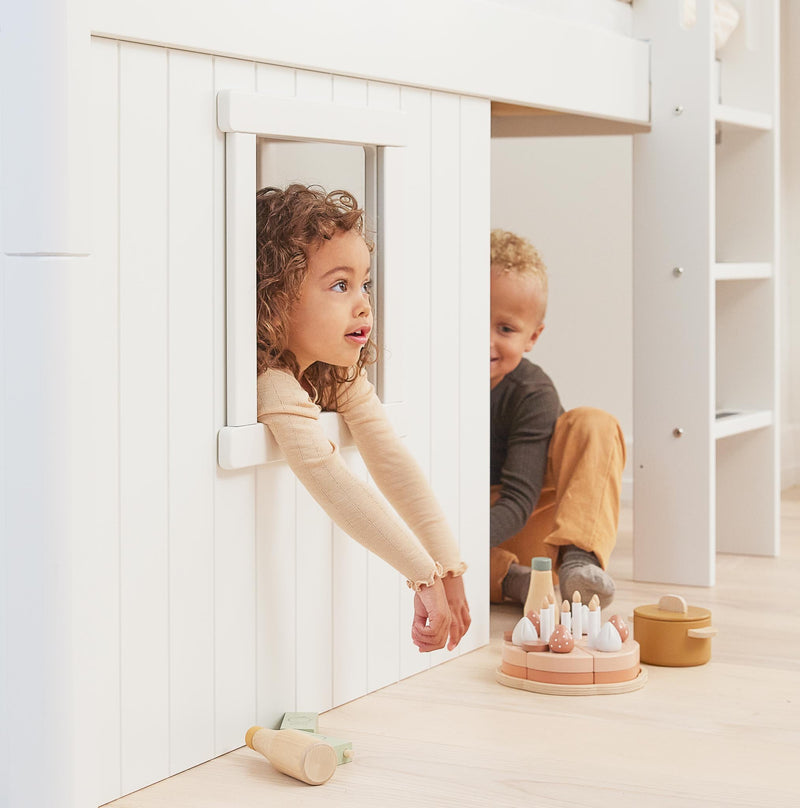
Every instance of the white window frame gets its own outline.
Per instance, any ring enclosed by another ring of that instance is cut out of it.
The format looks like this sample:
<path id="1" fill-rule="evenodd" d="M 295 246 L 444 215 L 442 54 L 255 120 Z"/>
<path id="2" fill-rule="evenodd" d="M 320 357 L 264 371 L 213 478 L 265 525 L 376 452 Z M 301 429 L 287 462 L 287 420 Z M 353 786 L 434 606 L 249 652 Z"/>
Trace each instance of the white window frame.
<path id="1" fill-rule="evenodd" d="M 257 422 L 256 304 L 256 141 L 258 137 L 307 142 L 325 142 L 365 146 L 366 162 L 367 210 L 374 211 L 377 222 L 377 252 L 372 261 L 379 268 L 381 279 L 377 316 L 379 321 L 379 348 L 396 342 L 402 289 L 392 268 L 399 263 L 402 240 L 402 153 L 409 140 L 404 112 L 296 99 L 275 98 L 263 93 L 226 90 L 217 94 L 217 124 L 225 134 L 226 184 L 226 425 L 218 432 L 218 464 L 225 469 L 245 468 L 284 459 L 266 427 Z M 383 350 L 377 383 L 385 406 L 399 432 L 403 434 L 404 391 L 400 357 Z M 322 413 L 323 425 L 330 439 L 338 445 L 346 445 L 350 439 L 342 419 L 334 413 Z M 391 296 L 391 309 L 383 304 Z"/>

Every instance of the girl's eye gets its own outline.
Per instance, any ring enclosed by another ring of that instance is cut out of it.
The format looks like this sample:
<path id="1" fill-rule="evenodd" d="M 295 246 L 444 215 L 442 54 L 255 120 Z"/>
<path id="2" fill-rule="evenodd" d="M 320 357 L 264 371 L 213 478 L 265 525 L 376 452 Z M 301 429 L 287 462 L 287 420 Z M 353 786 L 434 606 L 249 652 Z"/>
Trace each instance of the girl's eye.
<path id="1" fill-rule="evenodd" d="M 508 334 L 513 333 L 513 329 L 511 327 L 507 326 L 500 326 L 499 331 L 503 334 Z"/>
<path id="2" fill-rule="evenodd" d="M 340 280 L 333 284 L 331 288 L 336 291 L 341 292 L 347 292 L 347 282 L 344 280 Z"/>
<path id="3" fill-rule="evenodd" d="M 370 281 L 365 281 L 362 285 L 362 292 L 369 295 L 371 293 L 372 287 L 372 282 Z"/>

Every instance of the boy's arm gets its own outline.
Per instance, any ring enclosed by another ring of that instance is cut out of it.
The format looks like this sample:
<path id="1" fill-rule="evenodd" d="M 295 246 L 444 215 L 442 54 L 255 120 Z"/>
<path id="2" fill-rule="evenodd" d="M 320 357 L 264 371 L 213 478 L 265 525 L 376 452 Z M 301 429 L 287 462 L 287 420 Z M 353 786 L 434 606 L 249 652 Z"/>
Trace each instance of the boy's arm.
<path id="1" fill-rule="evenodd" d="M 500 496 L 490 510 L 490 542 L 493 547 L 502 543 L 520 531 L 532 513 L 539 498 L 547 466 L 548 447 L 555 423 L 562 411 L 558 396 L 554 388 L 539 388 L 524 395 L 511 412 L 506 456 L 503 463 L 500 482 L 501 488 Z"/>

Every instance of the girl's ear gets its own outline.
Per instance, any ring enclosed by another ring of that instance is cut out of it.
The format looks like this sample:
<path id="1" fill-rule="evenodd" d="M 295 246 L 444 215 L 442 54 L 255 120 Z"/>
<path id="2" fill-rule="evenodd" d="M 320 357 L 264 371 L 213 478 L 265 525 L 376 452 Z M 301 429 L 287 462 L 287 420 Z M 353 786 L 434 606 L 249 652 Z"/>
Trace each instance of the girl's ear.
<path id="1" fill-rule="evenodd" d="M 530 351 L 544 329 L 545 325 L 544 323 L 540 323 L 540 325 L 536 329 L 531 335 L 526 343 L 525 352 Z"/>

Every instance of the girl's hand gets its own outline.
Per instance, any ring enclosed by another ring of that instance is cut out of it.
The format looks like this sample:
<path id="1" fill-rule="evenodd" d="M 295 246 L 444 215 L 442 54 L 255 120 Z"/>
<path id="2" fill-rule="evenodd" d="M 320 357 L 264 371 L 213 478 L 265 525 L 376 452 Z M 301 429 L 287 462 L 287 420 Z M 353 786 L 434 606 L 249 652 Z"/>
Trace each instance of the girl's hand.
<path id="1" fill-rule="evenodd" d="M 414 604 L 414 617 L 412 627 L 412 640 L 422 653 L 444 648 L 450 630 L 451 616 L 442 579 L 436 578 L 431 586 L 423 586 L 415 593 Z"/>
<path id="2" fill-rule="evenodd" d="M 467 631 L 471 623 L 468 603 L 465 594 L 462 574 L 454 577 L 449 574 L 443 579 L 443 584 L 451 616 L 450 633 L 450 641 L 447 646 L 449 650 L 453 650 Z"/>

